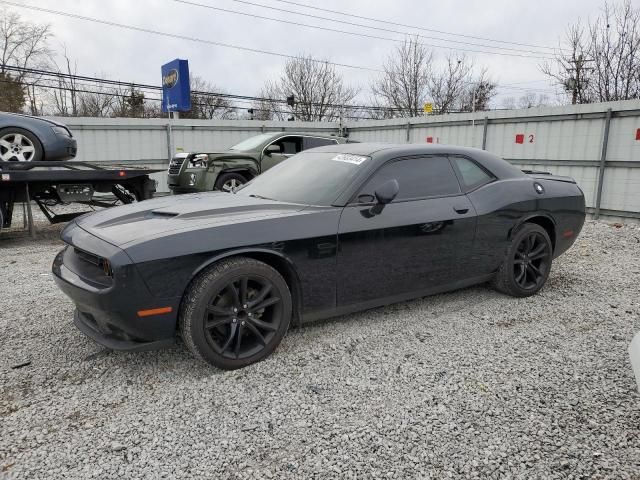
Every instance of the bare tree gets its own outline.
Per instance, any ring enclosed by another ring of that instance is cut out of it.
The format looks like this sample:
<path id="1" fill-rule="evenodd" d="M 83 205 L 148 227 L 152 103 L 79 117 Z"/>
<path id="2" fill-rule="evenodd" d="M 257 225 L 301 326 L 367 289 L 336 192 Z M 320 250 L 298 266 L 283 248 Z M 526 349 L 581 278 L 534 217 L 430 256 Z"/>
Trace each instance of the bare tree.
<path id="1" fill-rule="evenodd" d="M 473 65 L 465 56 L 458 58 L 451 55 L 446 58 L 446 64 L 444 70 L 440 72 L 432 74 L 429 83 L 429 92 L 434 104 L 434 110 L 439 113 L 445 113 L 457 110 L 460 100 L 465 94 L 471 79 Z"/>
<path id="2" fill-rule="evenodd" d="M 97 82 L 94 84 L 86 84 L 78 93 L 78 116 L 85 117 L 107 117 L 112 116 L 115 103 L 115 99 L 118 92 L 113 88 L 104 86 L 103 84 Z"/>
<path id="3" fill-rule="evenodd" d="M 10 75 L 10 67 L 16 67 L 20 69 L 45 67 L 48 63 L 51 53 L 46 42 L 51 35 L 49 24 L 39 25 L 21 20 L 20 16 L 4 7 L 0 7 L 0 72 L 6 80 L 10 77 L 23 85 L 22 91 L 25 96 L 32 114 L 38 114 L 38 105 L 35 95 L 36 91 L 35 84 L 38 77 L 21 70 L 15 71 Z M 0 89 L 0 97 L 8 94 L 7 90 Z M 28 74 L 30 78 L 30 85 L 26 85 L 25 78 Z"/>
<path id="4" fill-rule="evenodd" d="M 191 111 L 182 113 L 183 118 L 202 119 L 225 119 L 234 118 L 235 112 L 232 104 L 228 99 L 223 96 L 216 95 L 224 92 L 220 89 L 202 78 L 195 75 L 190 75 L 191 99 Z"/>
<path id="5" fill-rule="evenodd" d="M 162 118 L 167 115 L 163 113 L 161 107 L 161 101 L 150 101 L 145 99 L 143 109 L 142 118 Z"/>
<path id="6" fill-rule="evenodd" d="M 487 110 L 491 101 L 496 94 L 497 84 L 489 78 L 487 69 L 483 68 L 477 76 L 474 75 L 474 62 L 465 56 L 457 57 L 451 55 L 446 58 L 444 70 L 432 72 L 429 84 L 429 94 L 432 99 L 435 111 L 439 113 L 460 112 L 467 112 Z"/>
<path id="7" fill-rule="evenodd" d="M 515 97 L 510 96 L 512 97 L 507 97 L 502 100 L 501 105 L 503 109 L 511 110 L 516 109 L 516 101 Z"/>
<path id="8" fill-rule="evenodd" d="M 123 118 L 143 118 L 145 113 L 145 96 L 143 92 L 134 87 L 136 86 L 132 85 L 128 87 L 119 86 L 114 88 L 114 92 L 111 116 Z"/>
<path id="9" fill-rule="evenodd" d="M 539 107 L 550 105 L 551 101 L 547 94 L 537 94 L 531 91 L 527 91 L 525 94 L 516 99 L 515 97 L 507 97 L 502 100 L 502 108 L 512 110 L 517 108 L 524 109 Z"/>
<path id="10" fill-rule="evenodd" d="M 258 96 L 260 99 L 253 102 L 250 108 L 249 117 L 250 119 L 267 121 L 266 120 L 280 119 L 280 117 L 276 115 L 281 107 L 279 103 L 273 100 L 269 100 L 268 96 L 270 92 L 264 89 L 259 92 Z"/>
<path id="11" fill-rule="evenodd" d="M 445 113 L 453 111 L 467 111 L 486 110 L 496 93 L 496 83 L 489 78 L 487 70 L 483 69 L 475 77 L 473 62 L 464 56 L 460 57 L 448 56 L 442 69 L 433 67 L 435 58 L 432 52 L 423 44 L 413 38 L 407 40 L 396 49 L 385 65 L 383 76 L 372 84 L 371 89 L 375 96 L 372 102 L 376 107 L 367 113 L 375 118 L 387 118 L 407 116 L 417 116 L 422 114 L 425 102 L 433 103 L 435 113 Z"/>
<path id="12" fill-rule="evenodd" d="M 525 109 L 544 106 L 549 104 L 549 99 L 548 95 L 544 94 L 537 94 L 534 92 L 528 91 L 518 99 L 518 108 Z"/>
<path id="13" fill-rule="evenodd" d="M 62 69 L 54 60 L 55 70 L 60 74 L 56 80 L 56 84 L 57 88 L 48 89 L 51 100 L 54 115 L 65 116 L 78 116 L 78 86 L 74 76 L 77 74 L 77 62 L 71 60 L 66 48 L 64 46 L 63 57 L 63 65 Z"/>
<path id="14" fill-rule="evenodd" d="M 386 109 L 377 109 L 377 115 L 386 118 L 393 116 L 417 116 L 421 114 L 428 97 L 432 76 L 431 67 L 434 54 L 415 38 L 405 40 L 388 58 L 384 66 L 384 72 L 381 78 L 377 79 L 371 86 L 371 90 L 379 99 L 374 100 L 377 107 L 386 107 Z M 371 114 L 376 115 L 374 110 Z"/>
<path id="15" fill-rule="evenodd" d="M 0 73 L 6 74 L 9 66 L 24 68 L 40 68 L 48 65 L 51 54 L 47 41 L 51 36 L 50 25 L 46 24 L 40 25 L 23 21 L 18 14 L 3 7 L 0 10 Z M 23 72 L 14 74 L 21 82 L 26 74 Z"/>
<path id="16" fill-rule="evenodd" d="M 605 2 L 603 12 L 598 18 L 584 26 L 580 20 L 575 24 L 570 26 L 567 31 L 565 45 L 559 49 L 555 62 L 541 65 L 542 72 L 555 80 L 567 93 L 573 103 L 584 103 L 621 100 L 640 98 L 640 9 L 633 6 L 630 0 L 625 0 L 621 3 L 613 6 Z"/>
<path id="17" fill-rule="evenodd" d="M 458 109 L 463 112 L 471 112 L 488 110 L 491 102 L 497 93 L 496 89 L 497 85 L 494 81 L 489 78 L 487 69 L 483 69 L 477 77 L 469 76 L 460 99 Z"/>
<path id="18" fill-rule="evenodd" d="M 610 101 L 640 98 L 640 8 L 634 8 L 629 0 L 612 7 L 606 2 L 603 15 L 590 24 L 589 32 L 590 40 L 590 55 L 593 61 L 593 79 L 587 87 L 594 98 L 600 101 Z"/>
<path id="19" fill-rule="evenodd" d="M 341 75 L 337 72 L 335 67 L 326 60 L 319 60 L 309 56 L 302 56 L 286 61 L 284 71 L 279 80 L 266 82 L 260 95 L 267 100 L 260 102 L 260 108 L 266 111 L 265 115 L 275 119 L 284 120 L 291 116 L 297 120 L 310 121 L 327 121 L 334 120 L 349 114 L 350 110 L 349 105 L 357 95 L 358 90 L 345 84 Z M 282 102 L 289 97 L 293 97 L 293 106 Z"/>
<path id="20" fill-rule="evenodd" d="M 577 20 L 576 24 L 569 27 L 566 33 L 565 46 L 558 49 L 553 62 L 545 62 L 540 67 L 541 71 L 555 81 L 571 98 L 571 103 L 590 103 L 592 100 L 588 87 L 591 75 L 589 46 L 581 20 Z"/>

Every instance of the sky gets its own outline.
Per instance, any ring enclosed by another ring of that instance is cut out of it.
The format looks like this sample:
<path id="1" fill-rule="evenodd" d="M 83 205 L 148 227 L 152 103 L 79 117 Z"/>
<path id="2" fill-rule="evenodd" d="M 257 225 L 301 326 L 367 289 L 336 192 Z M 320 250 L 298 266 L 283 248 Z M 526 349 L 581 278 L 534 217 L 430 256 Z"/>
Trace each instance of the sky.
<path id="1" fill-rule="evenodd" d="M 379 70 L 397 45 L 409 34 L 421 34 L 420 42 L 434 46 L 434 67 L 438 67 L 449 53 L 472 58 L 477 68 L 486 67 L 491 78 L 499 84 L 499 96 L 494 103 L 499 107 L 503 97 L 520 97 L 529 90 L 555 98 L 556 89 L 538 69 L 544 58 L 532 58 L 534 54 L 510 49 L 544 52 L 542 56 L 552 56 L 552 50 L 540 47 L 555 47 L 570 23 L 599 15 L 604 0 L 484 0 L 392 0 L 381 1 L 353 0 L 294 0 L 300 4 L 394 22 L 405 26 L 376 22 L 350 16 L 307 8 L 275 0 L 245 0 L 268 8 L 250 5 L 241 0 L 118 0 L 12 0 L 19 5 L 39 7 L 194 38 L 291 55 L 311 55 L 338 63 Z M 160 66 L 175 58 L 189 59 L 190 71 L 230 94 L 256 95 L 265 81 L 276 79 L 283 68 L 286 58 L 124 29 L 60 15 L 6 5 L 0 2 L 0 11 L 9 8 L 26 20 L 50 24 L 54 35 L 50 41 L 51 48 L 57 51 L 65 49 L 77 65 L 77 74 L 140 83 L 161 85 Z M 379 73 L 371 70 L 337 67 L 347 83 L 361 89 L 359 100 L 366 101 L 370 96 L 369 84 Z M 300 23 L 391 39 L 385 40 L 304 27 Z M 289 21 L 289 24 L 206 8 L 201 5 Z M 468 43 L 488 45 L 503 56 L 462 50 L 489 50 L 485 47 Z M 336 20 L 373 26 L 384 30 L 378 30 L 340 23 Z M 534 47 L 469 38 L 474 37 L 533 45 Z M 321 19 L 297 15 L 293 12 L 325 17 Z M 525 57 L 503 55 L 516 53 Z"/>

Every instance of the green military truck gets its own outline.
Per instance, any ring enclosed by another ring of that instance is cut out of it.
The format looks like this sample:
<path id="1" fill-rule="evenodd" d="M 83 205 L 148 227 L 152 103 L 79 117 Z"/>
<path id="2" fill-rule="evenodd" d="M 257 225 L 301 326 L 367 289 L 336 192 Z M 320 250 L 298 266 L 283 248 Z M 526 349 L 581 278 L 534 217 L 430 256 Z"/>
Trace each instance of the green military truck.
<path id="1" fill-rule="evenodd" d="M 279 132 L 258 135 L 247 139 L 235 145 L 226 151 L 217 153 L 179 153 L 171 160 L 168 172 L 168 185 L 174 194 L 216 190 L 230 191 L 291 156 L 303 150 L 347 142 L 347 138 L 312 134 Z"/>

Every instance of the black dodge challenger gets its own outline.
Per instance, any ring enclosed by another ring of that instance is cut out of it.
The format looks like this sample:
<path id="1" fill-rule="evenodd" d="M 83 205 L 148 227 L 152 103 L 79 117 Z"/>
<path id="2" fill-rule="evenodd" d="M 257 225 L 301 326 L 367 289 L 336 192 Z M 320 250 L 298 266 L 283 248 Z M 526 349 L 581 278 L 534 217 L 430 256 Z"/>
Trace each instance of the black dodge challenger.
<path id="1" fill-rule="evenodd" d="M 119 350 L 143 350 L 167 346 L 179 335 L 193 355 L 224 369 L 239 368 L 265 358 L 276 348 L 291 324 L 310 321 L 491 281 L 498 290 L 520 298 L 539 292 L 548 277 L 553 260 L 573 244 L 585 221 L 584 194 L 572 179 L 534 172 L 524 173 L 498 157 L 481 150 L 435 145 L 346 144 L 317 148 L 295 155 L 232 193 L 213 192 L 160 198 L 102 211 L 75 219 L 61 234 L 68 246 L 56 256 L 52 269 L 58 286 L 76 303 L 75 323 L 82 332 L 108 348 Z"/>

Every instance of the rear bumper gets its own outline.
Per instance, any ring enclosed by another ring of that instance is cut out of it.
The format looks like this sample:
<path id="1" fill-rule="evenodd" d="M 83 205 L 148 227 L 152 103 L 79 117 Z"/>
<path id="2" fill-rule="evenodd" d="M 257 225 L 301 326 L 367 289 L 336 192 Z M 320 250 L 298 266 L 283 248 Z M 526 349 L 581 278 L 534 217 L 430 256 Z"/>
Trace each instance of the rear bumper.
<path id="1" fill-rule="evenodd" d="M 116 275 L 112 285 L 104 289 L 85 280 L 65 265 L 63 249 L 56 257 L 52 267 L 53 277 L 58 287 L 74 302 L 76 309 L 74 321 L 79 330 L 97 342 L 112 350 L 147 350 L 165 347 L 172 344 L 175 338 L 177 325 L 177 316 L 180 298 L 159 298 L 152 296 L 133 265 L 120 267 L 120 274 Z M 171 307 L 171 313 L 143 317 L 138 316 L 138 311 L 161 307 Z"/>

